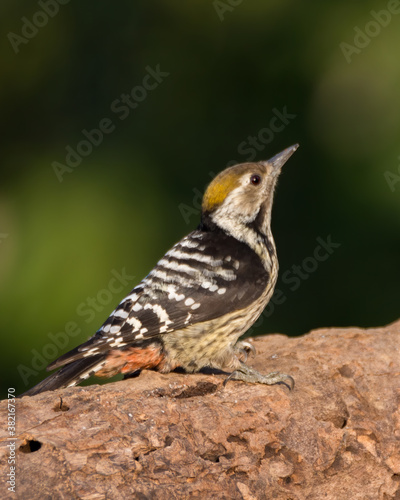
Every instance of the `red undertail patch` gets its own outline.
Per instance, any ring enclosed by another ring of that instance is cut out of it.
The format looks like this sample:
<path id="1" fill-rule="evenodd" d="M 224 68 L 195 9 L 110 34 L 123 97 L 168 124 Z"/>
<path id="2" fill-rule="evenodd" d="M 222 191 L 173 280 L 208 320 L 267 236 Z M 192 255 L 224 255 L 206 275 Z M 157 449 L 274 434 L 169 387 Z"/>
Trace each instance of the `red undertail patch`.
<path id="1" fill-rule="evenodd" d="M 162 351 L 161 346 L 154 344 L 147 347 L 132 347 L 122 350 L 112 350 L 108 355 L 104 367 L 96 373 L 97 376 L 102 377 L 111 377 L 120 373 L 125 374 L 134 372 L 138 370 L 147 369 L 156 369 L 162 371 L 165 364 L 165 355 Z"/>

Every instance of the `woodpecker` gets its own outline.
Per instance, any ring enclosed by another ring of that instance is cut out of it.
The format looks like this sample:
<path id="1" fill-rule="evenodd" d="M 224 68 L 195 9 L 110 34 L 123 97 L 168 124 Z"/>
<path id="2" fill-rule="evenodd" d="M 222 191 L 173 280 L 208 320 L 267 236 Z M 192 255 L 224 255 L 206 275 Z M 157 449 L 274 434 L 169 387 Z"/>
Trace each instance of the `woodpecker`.
<path id="1" fill-rule="evenodd" d="M 275 244 L 271 230 L 271 214 L 275 187 L 282 167 L 298 147 L 297 143 L 266 161 L 239 164 L 224 170 L 213 179 L 203 196 L 201 221 L 198 227 L 172 247 L 141 282 L 124 298 L 97 332 L 87 341 L 63 355 L 49 365 L 48 370 L 61 368 L 24 394 L 31 396 L 45 391 L 74 386 L 90 376 L 111 377 L 120 373 L 127 376 L 143 369 L 153 369 L 165 374 L 179 367 L 191 374 L 207 367 L 230 373 L 228 379 L 272 385 L 281 382 L 291 389 L 294 385 L 294 379 L 285 373 L 275 372 L 264 375 L 245 364 L 248 352 L 254 349 L 250 343 L 238 340 L 256 321 L 272 296 L 278 275 L 278 263 Z"/>

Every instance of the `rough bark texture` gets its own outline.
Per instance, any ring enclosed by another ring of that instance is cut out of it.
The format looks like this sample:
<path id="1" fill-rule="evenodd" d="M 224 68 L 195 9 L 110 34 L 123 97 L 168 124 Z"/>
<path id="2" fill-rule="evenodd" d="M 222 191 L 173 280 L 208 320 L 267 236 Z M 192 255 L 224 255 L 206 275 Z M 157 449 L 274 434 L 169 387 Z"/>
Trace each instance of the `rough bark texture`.
<path id="1" fill-rule="evenodd" d="M 356 328 L 316 330 L 297 339 L 274 334 L 253 340 L 258 355 L 247 362 L 264 373 L 279 370 L 290 374 L 296 379 L 296 388 L 291 392 L 284 386 L 249 385 L 241 382 L 230 382 L 223 388 L 224 375 L 193 375 L 144 372 L 137 378 L 101 386 L 66 389 L 17 400 L 17 454 L 16 494 L 8 492 L 6 481 L 9 436 L 5 424 L 0 431 L 0 498 L 59 499 L 79 498 L 88 500 L 129 498 L 148 499 L 293 499 L 376 500 L 400 499 L 400 320 L 388 327 L 364 330 Z M 6 401 L 0 405 L 1 422 L 6 422 Z"/>

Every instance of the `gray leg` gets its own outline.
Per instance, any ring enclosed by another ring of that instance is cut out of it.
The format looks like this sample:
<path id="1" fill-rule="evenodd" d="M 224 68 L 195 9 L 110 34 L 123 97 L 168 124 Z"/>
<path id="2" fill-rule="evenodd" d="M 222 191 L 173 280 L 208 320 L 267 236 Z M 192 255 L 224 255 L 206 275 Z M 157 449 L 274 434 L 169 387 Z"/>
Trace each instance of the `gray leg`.
<path id="1" fill-rule="evenodd" d="M 258 383 L 270 385 L 279 384 L 279 383 L 287 386 L 291 390 L 293 389 L 295 383 L 293 378 L 289 375 L 283 373 L 277 372 L 273 372 L 266 375 L 263 375 L 252 368 L 248 366 L 241 362 L 239 368 L 228 376 L 228 378 L 224 382 L 224 386 L 230 379 L 236 380 L 240 380 L 245 382 L 254 383 Z"/>

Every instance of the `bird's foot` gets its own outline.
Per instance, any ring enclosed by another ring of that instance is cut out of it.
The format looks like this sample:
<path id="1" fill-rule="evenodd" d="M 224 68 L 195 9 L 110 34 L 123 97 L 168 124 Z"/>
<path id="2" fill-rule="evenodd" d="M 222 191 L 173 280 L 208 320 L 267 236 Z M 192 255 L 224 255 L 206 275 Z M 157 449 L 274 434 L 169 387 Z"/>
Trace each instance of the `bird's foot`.
<path id="1" fill-rule="evenodd" d="M 258 383 L 270 385 L 278 384 L 282 384 L 288 387 L 289 391 L 293 389 L 295 384 L 294 379 L 289 375 L 282 373 L 278 372 L 274 372 L 264 375 L 249 367 L 243 363 L 241 363 L 240 367 L 235 371 L 228 376 L 224 382 L 224 386 L 230 380 L 238 380 L 251 383 Z"/>

